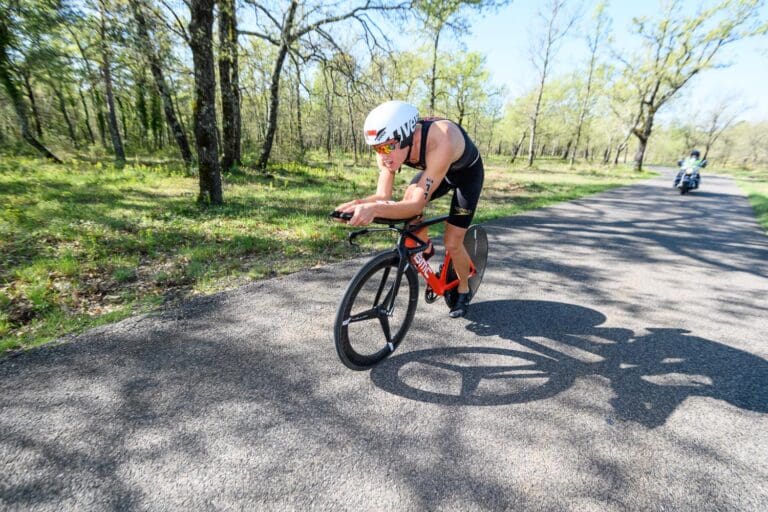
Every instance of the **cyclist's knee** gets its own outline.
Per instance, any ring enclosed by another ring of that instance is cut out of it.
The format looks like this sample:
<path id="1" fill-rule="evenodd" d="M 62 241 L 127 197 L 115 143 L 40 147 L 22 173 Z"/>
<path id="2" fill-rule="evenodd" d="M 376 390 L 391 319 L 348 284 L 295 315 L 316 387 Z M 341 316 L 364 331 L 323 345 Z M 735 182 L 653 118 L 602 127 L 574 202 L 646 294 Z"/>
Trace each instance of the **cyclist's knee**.
<path id="1" fill-rule="evenodd" d="M 447 230 L 444 237 L 444 244 L 447 251 L 455 253 L 459 248 L 463 246 L 464 233 L 449 233 Z"/>

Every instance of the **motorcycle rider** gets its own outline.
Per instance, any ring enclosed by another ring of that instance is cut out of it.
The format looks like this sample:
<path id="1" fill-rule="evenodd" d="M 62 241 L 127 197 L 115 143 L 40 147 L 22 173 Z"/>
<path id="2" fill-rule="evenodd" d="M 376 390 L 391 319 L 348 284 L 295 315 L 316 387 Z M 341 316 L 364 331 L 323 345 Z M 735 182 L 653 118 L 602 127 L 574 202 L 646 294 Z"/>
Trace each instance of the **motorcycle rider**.
<path id="1" fill-rule="evenodd" d="M 706 166 L 707 161 L 700 158 L 700 152 L 695 149 L 691 151 L 689 158 L 683 160 L 679 160 L 678 164 L 680 168 L 672 186 L 677 187 L 684 173 L 686 168 L 691 168 L 695 169 L 697 185 L 700 184 L 701 178 L 700 169 Z"/>

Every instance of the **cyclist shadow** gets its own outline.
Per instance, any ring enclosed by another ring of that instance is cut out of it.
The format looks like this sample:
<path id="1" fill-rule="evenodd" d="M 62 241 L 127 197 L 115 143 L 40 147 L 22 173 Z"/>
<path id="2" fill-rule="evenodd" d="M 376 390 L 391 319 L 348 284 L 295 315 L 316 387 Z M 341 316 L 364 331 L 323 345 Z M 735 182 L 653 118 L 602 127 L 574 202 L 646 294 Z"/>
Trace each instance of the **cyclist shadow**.
<path id="1" fill-rule="evenodd" d="M 578 377 L 597 375 L 607 379 L 614 395 L 609 401 L 617 419 L 636 422 L 652 428 L 661 425 L 687 397 L 698 396 L 719 399 L 746 410 L 768 413 L 768 362 L 752 354 L 706 339 L 689 335 L 686 330 L 669 328 L 647 328 L 648 335 L 636 336 L 630 329 L 601 327 L 607 317 L 595 310 L 571 304 L 541 301 L 505 300 L 473 304 L 466 328 L 479 336 L 495 337 L 514 342 L 515 347 L 447 347 L 416 351 L 391 357 L 372 370 L 371 375 L 374 384 L 387 391 L 410 399 L 446 405 L 501 405 L 521 403 L 549 398 L 568 389 Z"/>

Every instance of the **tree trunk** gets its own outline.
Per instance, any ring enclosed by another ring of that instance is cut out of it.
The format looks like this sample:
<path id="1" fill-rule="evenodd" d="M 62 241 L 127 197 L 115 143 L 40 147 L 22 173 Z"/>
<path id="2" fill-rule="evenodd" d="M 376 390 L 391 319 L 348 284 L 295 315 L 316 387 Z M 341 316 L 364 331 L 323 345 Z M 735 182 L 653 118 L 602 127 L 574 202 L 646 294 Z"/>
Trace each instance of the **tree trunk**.
<path id="1" fill-rule="evenodd" d="M 131 144 L 129 126 L 126 118 L 126 114 L 127 110 L 124 106 L 120 96 L 118 95 L 114 97 L 117 104 L 117 109 L 120 113 L 120 123 L 118 126 L 118 128 L 122 127 L 122 132 L 125 138 L 124 140 L 125 144 Z"/>
<path id="2" fill-rule="evenodd" d="M 540 113 L 541 106 L 544 88 L 548 72 L 549 59 L 553 44 L 552 33 L 554 17 L 550 20 L 549 27 L 549 32 L 542 64 L 541 68 L 541 72 L 535 105 L 534 111 L 531 120 L 531 131 L 529 143 L 529 149 L 528 166 L 532 167 L 535 156 L 535 151 L 537 134 L 538 120 Z"/>
<path id="3" fill-rule="evenodd" d="M 536 110 L 531 120 L 531 135 L 529 139 L 528 160 L 528 167 L 532 166 L 535 157 L 536 131 L 537 131 L 538 117 L 539 102 L 537 102 Z"/>
<path id="4" fill-rule="evenodd" d="M 9 40 L 8 28 L 6 23 L 0 23 L 0 80 L 7 93 L 10 98 L 16 113 L 21 133 L 24 140 L 48 158 L 58 163 L 63 162 L 34 137 L 29 128 L 29 124 L 23 99 L 19 90 L 11 74 L 12 66 L 6 50 Z"/>
<path id="5" fill-rule="evenodd" d="M 146 80 L 142 69 L 136 78 L 135 89 L 136 93 L 134 109 L 139 128 L 139 139 L 140 143 L 143 148 L 148 148 L 148 144 L 150 128 L 150 123 L 147 99 L 147 93 Z"/>
<path id="6" fill-rule="evenodd" d="M 100 32 L 102 56 L 101 70 L 104 83 L 106 101 L 108 109 L 108 125 L 116 162 L 119 167 L 125 165 L 125 154 L 123 144 L 118 125 L 113 90 L 109 51 L 106 39 L 106 20 L 104 10 L 103 0 L 100 4 L 101 10 L 101 17 Z"/>
<path id="7" fill-rule="evenodd" d="M 279 103 L 279 91 L 281 70 L 288 52 L 288 46 L 292 41 L 290 38 L 293 27 L 295 15 L 299 2 L 296 0 L 292 0 L 283 28 L 282 37 L 271 78 L 270 95 L 270 100 L 266 135 L 262 150 L 262 153 L 257 164 L 258 169 L 265 171 L 269 160 L 277 126 L 277 114 Z"/>
<path id="8" fill-rule="evenodd" d="M 237 25 L 235 0 L 220 0 L 219 5 L 219 49 L 219 70 L 222 110 L 222 126 L 223 136 L 221 169 L 225 172 L 231 169 L 241 162 L 240 145 L 241 132 L 238 57 Z"/>
<path id="9" fill-rule="evenodd" d="M 647 115 L 641 130 L 635 129 L 633 132 L 639 141 L 638 148 L 635 155 L 633 165 L 633 170 L 640 172 L 641 170 L 648 141 L 652 132 L 652 128 L 654 120 L 655 112 L 654 110 L 649 108 Z"/>
<path id="10" fill-rule="evenodd" d="M 77 46 L 86 69 L 86 77 L 91 86 L 89 91 L 92 105 L 96 112 L 96 117 L 101 143 L 104 148 L 108 149 L 105 132 L 106 130 L 102 107 L 102 101 L 97 87 L 98 81 L 85 52 L 85 48 L 82 45 L 75 31 L 71 27 L 67 26 L 69 32 Z M 88 131 L 92 134 L 89 122 Z M 92 140 L 95 144 L 95 139 L 91 137 Z M 80 92 L 82 98 L 82 89 Z"/>
<path id="11" fill-rule="evenodd" d="M 38 137 L 43 138 L 42 124 L 40 119 L 40 115 L 37 106 L 36 98 L 31 85 L 29 74 L 25 69 L 20 73 L 22 74 L 24 86 L 29 100 L 35 124 L 35 129 Z"/>
<path id="12" fill-rule="evenodd" d="M 99 92 L 92 92 L 93 96 L 93 102 L 96 107 L 97 111 L 97 124 L 99 132 L 100 137 L 100 141 L 103 147 L 107 150 L 109 149 L 109 146 L 106 135 L 106 130 L 107 130 L 103 107 L 103 101 Z"/>
<path id="13" fill-rule="evenodd" d="M 325 89 L 326 124 L 326 152 L 329 159 L 331 157 L 332 145 L 333 114 L 333 96 L 329 87 L 327 72 L 325 69 L 323 74 Z"/>
<path id="14" fill-rule="evenodd" d="M 513 152 L 511 156 L 511 163 L 514 163 L 522 146 L 527 135 L 527 130 L 524 130 L 519 140 L 515 146 L 513 150 Z"/>
<path id="15" fill-rule="evenodd" d="M 84 110 L 84 132 L 88 138 L 91 144 L 95 144 L 95 137 L 92 130 L 91 126 L 90 115 L 86 99 L 81 88 L 79 90 L 79 94 Z"/>
<path id="16" fill-rule="evenodd" d="M 491 123 L 487 139 L 488 139 L 486 153 L 490 155 L 492 152 L 493 145 L 495 141 L 494 142 L 494 137 L 497 120 L 494 115 L 491 119 Z"/>
<path id="17" fill-rule="evenodd" d="M 582 133 L 582 130 L 585 122 L 591 96 L 592 82 L 597 59 L 597 52 L 601 38 L 603 24 L 605 20 L 603 13 L 604 6 L 600 6 L 599 12 L 593 40 L 590 41 L 591 51 L 589 69 L 584 99 L 581 106 L 577 127 L 574 145 L 570 160 L 570 167 L 574 167 L 576 154 Z"/>
<path id="18" fill-rule="evenodd" d="M 646 150 L 647 146 L 647 139 L 638 137 L 638 147 L 635 154 L 633 162 L 633 170 L 638 172 L 642 170 L 642 166 L 644 158 L 644 154 Z"/>
<path id="19" fill-rule="evenodd" d="M 191 166 L 193 162 L 192 154 L 185 130 L 177 116 L 170 90 L 166 83 L 160 59 L 155 50 L 148 31 L 147 22 L 138 0 L 132 0 L 131 3 L 145 55 L 148 59 L 156 88 L 161 97 L 165 119 L 175 139 L 183 160 L 187 166 Z"/>
<path id="20" fill-rule="evenodd" d="M 300 68 L 297 63 L 296 68 L 296 108 L 297 134 L 301 160 L 303 160 L 305 153 L 305 148 L 302 119 L 301 110 L 301 98 L 300 94 L 301 76 Z"/>
<path id="21" fill-rule="evenodd" d="M 563 160 L 567 160 L 573 143 L 573 140 L 569 140 L 566 145 L 566 146 L 561 154 L 561 159 Z"/>
<path id="22" fill-rule="evenodd" d="M 75 148 L 79 148 L 78 139 L 77 141 L 76 132 L 74 126 L 70 118 L 66 108 L 66 102 L 63 94 L 60 89 L 55 86 L 55 84 L 51 83 L 51 87 L 58 100 L 60 110 L 67 126 L 69 138 L 70 138 Z"/>
<path id="23" fill-rule="evenodd" d="M 616 152 L 615 157 L 613 161 L 614 166 L 618 165 L 618 162 L 622 152 L 628 147 L 629 140 L 634 132 L 631 129 L 626 135 L 622 141 L 616 146 Z M 626 154 L 625 157 L 626 160 Z"/>
<path id="24" fill-rule="evenodd" d="M 352 92 L 350 89 L 350 82 L 347 82 L 347 89 L 346 93 L 347 97 L 347 111 L 350 127 L 350 139 L 352 143 L 352 146 L 354 158 L 354 164 L 357 165 L 358 161 L 358 157 L 357 130 L 355 122 L 353 109 L 352 98 L 353 97 Z"/>
<path id="25" fill-rule="evenodd" d="M 439 24 L 436 28 L 434 43 L 433 47 L 432 62 L 430 85 L 430 115 L 434 115 L 435 111 L 436 95 L 436 66 L 438 55 L 438 50 L 439 40 L 442 28 L 442 24 Z"/>
<path id="26" fill-rule="evenodd" d="M 155 150 L 161 149 L 163 146 L 163 135 L 165 127 L 163 121 L 162 100 L 157 91 L 153 89 L 150 94 L 150 104 L 149 111 L 152 146 Z M 187 137 L 184 135 L 185 141 Z M 172 132 L 170 137 L 173 137 Z"/>
<path id="27" fill-rule="evenodd" d="M 283 44 L 280 47 L 271 78 L 270 95 L 270 99 L 268 111 L 267 128 L 261 154 L 257 164 L 258 169 L 265 171 L 269 160 L 277 128 L 277 118 L 279 103 L 279 90 L 281 70 L 288 51 L 287 45 Z"/>
<path id="28" fill-rule="evenodd" d="M 218 157 L 216 112 L 215 107 L 216 99 L 215 91 L 216 85 L 212 44 L 213 30 L 213 11 L 215 0 L 191 0 L 189 29 L 190 35 L 190 45 L 193 57 L 195 86 L 194 117 L 194 129 L 198 155 L 200 188 L 198 202 L 218 205 L 223 203 L 222 188 Z"/>
<path id="29" fill-rule="evenodd" d="M 586 107 L 585 105 L 580 114 L 577 126 L 577 129 L 575 137 L 575 143 L 573 147 L 571 154 L 569 165 L 572 169 L 574 167 L 575 163 L 576 154 L 578 150 L 578 145 L 580 141 L 581 136 L 582 128 L 586 114 Z M 590 80 L 591 78 L 591 70 L 590 68 Z M 589 84 L 588 86 L 588 92 L 589 90 Z"/>

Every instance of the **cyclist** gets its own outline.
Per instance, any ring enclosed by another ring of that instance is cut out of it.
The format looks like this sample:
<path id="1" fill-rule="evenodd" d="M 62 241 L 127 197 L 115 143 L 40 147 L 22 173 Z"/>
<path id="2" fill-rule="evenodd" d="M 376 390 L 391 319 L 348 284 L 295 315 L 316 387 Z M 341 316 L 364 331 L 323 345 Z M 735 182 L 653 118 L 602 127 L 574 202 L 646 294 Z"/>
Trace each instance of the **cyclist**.
<path id="1" fill-rule="evenodd" d="M 445 249 L 451 254 L 459 282 L 457 299 L 449 314 L 452 318 L 463 317 L 468 310 L 471 294 L 469 286 L 470 259 L 463 244 L 466 232 L 472 221 L 482 188 L 484 177 L 483 163 L 478 149 L 461 126 L 449 120 L 435 117 L 420 118 L 416 106 L 400 101 L 388 101 L 373 109 L 366 118 L 364 125 L 365 142 L 375 150 L 380 171 L 375 194 L 339 205 L 335 210 L 353 214 L 348 224 L 355 226 L 367 225 L 375 218 L 405 218 L 420 216 L 429 201 L 440 197 L 452 190 L 453 194 L 444 236 Z M 396 202 L 391 200 L 395 174 L 404 164 L 419 170 L 408 186 L 402 200 Z M 424 252 L 427 258 L 435 253 L 431 247 Z M 426 228 L 416 235 L 426 240 Z"/>

